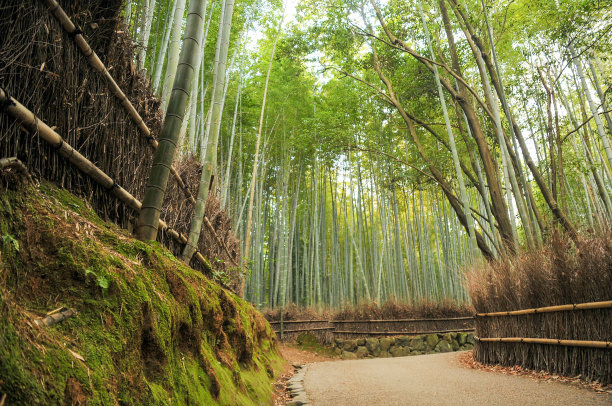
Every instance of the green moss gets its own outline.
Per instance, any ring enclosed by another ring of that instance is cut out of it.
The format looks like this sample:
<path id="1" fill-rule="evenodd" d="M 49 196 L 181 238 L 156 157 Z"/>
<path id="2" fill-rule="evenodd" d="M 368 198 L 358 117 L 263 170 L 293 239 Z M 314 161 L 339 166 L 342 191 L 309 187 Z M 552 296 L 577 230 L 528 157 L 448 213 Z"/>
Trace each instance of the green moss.
<path id="1" fill-rule="evenodd" d="M 316 336 L 310 333 L 301 333 L 296 339 L 296 347 L 302 350 L 316 353 L 325 356 L 330 357 L 334 356 L 333 348 L 320 343 Z"/>
<path id="2" fill-rule="evenodd" d="M 157 243 L 147 244 L 133 239 L 125 231 L 102 221 L 81 199 L 44 182 L 40 188 L 6 194 L 0 203 L 0 231 L 13 235 L 23 248 L 9 258 L 7 247 L 2 246 L 0 270 L 8 276 L 0 282 L 0 392 L 9 394 L 9 404 L 56 404 L 82 396 L 92 405 L 121 404 L 179 405 L 188 404 L 221 404 L 242 405 L 271 403 L 270 380 L 283 368 L 271 329 L 251 305 L 228 292 L 174 258 L 170 252 Z M 28 316 L 23 310 L 46 312 L 60 306 L 68 306 L 77 310 L 77 315 L 57 325 L 42 329 L 26 324 Z M 28 239 L 35 244 L 25 244 L 25 234 L 40 237 Z"/>

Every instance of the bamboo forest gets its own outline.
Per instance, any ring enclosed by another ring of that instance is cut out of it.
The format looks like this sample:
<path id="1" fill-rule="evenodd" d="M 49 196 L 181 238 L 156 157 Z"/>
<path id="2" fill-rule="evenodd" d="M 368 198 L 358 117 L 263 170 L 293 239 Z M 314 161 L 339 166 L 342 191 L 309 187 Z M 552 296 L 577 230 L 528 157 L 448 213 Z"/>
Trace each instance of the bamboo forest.
<path id="1" fill-rule="evenodd" d="M 612 393 L 612 0 L 22 0 L 0 0 L 0 404 L 177 404 L 280 405 L 611 404 Z M 547 390 L 518 374 L 555 383 Z M 451 375 L 471 390 L 468 396 L 453 386 Z M 381 358 L 406 357 L 403 366 Z"/>
<path id="2" fill-rule="evenodd" d="M 599 233 L 607 230 L 612 208 L 609 190 L 611 182 L 610 112 L 606 101 L 610 88 L 610 7 L 606 1 L 438 1 L 422 2 L 302 1 L 298 3 L 205 1 L 200 6 L 201 56 L 192 59 L 193 72 L 183 121 L 177 124 L 177 160 L 192 156 L 204 165 L 197 201 L 206 201 L 210 179 L 241 243 L 242 260 L 248 270 L 243 287 L 245 297 L 259 306 L 274 307 L 288 304 L 338 307 L 365 299 L 374 301 L 467 300 L 463 273 L 467 266 L 525 250 L 537 250 L 556 230 L 571 238 L 579 233 Z M 184 1 L 128 1 L 124 19 L 136 44 L 135 67 L 145 73 L 165 110 L 177 72 L 181 33 L 190 26 Z M 194 215 L 191 234 L 200 230 Z"/>

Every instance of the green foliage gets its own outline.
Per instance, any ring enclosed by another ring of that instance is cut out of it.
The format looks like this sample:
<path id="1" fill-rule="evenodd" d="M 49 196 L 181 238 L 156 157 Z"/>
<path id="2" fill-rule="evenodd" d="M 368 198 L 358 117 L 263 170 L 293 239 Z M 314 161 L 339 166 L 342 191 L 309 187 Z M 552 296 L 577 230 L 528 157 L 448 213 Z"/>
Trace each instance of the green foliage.
<path id="1" fill-rule="evenodd" d="M 13 236 L 9 234 L 6 234 L 2 236 L 2 238 L 3 244 L 11 246 L 15 251 L 19 252 L 20 248 L 19 242 Z"/>

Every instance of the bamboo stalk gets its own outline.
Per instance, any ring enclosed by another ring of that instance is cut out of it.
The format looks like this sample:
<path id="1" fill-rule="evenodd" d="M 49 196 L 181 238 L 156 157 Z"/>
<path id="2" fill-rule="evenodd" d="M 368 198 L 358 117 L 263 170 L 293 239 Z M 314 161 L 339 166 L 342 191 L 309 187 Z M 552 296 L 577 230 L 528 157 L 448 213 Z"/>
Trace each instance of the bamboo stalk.
<path id="1" fill-rule="evenodd" d="M 33 134 L 37 134 L 43 140 L 53 146 L 57 153 L 61 156 L 65 158 L 80 170 L 124 203 L 137 212 L 140 211 L 142 204 L 137 199 L 105 173 L 71 146 L 56 132 L 43 122 L 24 106 L 17 101 L 7 95 L 4 89 L 0 88 L 0 106 L 4 106 L 4 111 L 17 120 L 27 129 Z M 159 228 L 163 230 L 174 239 L 180 243 L 185 244 L 187 240 L 185 236 L 168 226 L 161 218 L 159 221 Z M 211 266 L 205 258 L 198 252 L 195 257 L 208 271 L 212 270 Z"/>
<path id="2" fill-rule="evenodd" d="M 545 344 L 552 345 L 556 345 L 576 347 L 611 349 L 612 347 L 612 342 L 606 341 L 569 340 L 559 339 L 535 338 L 511 337 L 488 338 L 474 337 L 475 341 L 486 342 L 517 343 Z"/>
<path id="3" fill-rule="evenodd" d="M 593 302 L 578 304 L 572 304 L 553 306 L 520 310 L 485 313 L 477 313 L 475 317 L 483 317 L 506 316 L 521 315 L 541 313 L 556 312 L 562 311 L 583 310 L 599 309 L 608 308 L 612 308 L 612 300 L 609 301 Z"/>

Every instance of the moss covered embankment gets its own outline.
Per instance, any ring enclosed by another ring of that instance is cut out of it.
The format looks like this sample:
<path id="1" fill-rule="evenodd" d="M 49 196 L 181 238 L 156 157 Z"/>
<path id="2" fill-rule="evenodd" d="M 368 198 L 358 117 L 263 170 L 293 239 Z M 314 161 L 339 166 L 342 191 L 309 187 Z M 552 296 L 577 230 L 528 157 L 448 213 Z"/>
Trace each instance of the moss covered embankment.
<path id="1" fill-rule="evenodd" d="M 274 335 L 265 319 L 249 304 L 180 262 L 158 243 L 146 244 L 136 240 L 115 225 L 101 220 L 81 199 L 48 183 L 0 191 L 0 394 L 7 394 L 7 404 L 160 405 L 271 404 L 271 380 L 282 367 Z M 66 306 L 77 311 L 76 315 L 50 327 L 39 327 L 32 321 L 57 308 Z"/>

